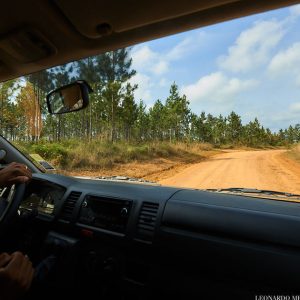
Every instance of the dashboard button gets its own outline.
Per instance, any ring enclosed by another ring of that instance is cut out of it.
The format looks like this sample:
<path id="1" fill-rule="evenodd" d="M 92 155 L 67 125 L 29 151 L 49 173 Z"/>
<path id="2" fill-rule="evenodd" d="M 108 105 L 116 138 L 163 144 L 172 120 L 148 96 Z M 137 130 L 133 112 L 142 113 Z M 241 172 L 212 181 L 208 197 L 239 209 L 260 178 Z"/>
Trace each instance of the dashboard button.
<path id="1" fill-rule="evenodd" d="M 128 214 L 128 209 L 125 207 L 123 207 L 120 212 L 120 214 L 122 217 L 126 217 Z"/>
<path id="2" fill-rule="evenodd" d="M 94 234 L 93 231 L 85 229 L 82 229 L 80 232 L 81 236 L 89 238 L 92 238 Z"/>

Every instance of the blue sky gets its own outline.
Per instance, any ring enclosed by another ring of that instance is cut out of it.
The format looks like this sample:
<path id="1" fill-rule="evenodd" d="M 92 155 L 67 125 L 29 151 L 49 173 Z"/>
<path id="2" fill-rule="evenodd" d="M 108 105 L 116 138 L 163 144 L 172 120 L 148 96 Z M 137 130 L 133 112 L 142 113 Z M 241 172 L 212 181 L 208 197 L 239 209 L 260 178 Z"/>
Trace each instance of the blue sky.
<path id="1" fill-rule="evenodd" d="M 262 124 L 272 130 L 276 130 L 300 123 L 300 5 L 260 14 L 183 33 L 137 45 L 132 48 L 133 67 L 138 73 L 130 80 L 140 86 L 135 95 L 137 100 L 142 99 L 149 107 L 158 99 L 165 100 L 169 93 L 170 86 L 174 80 L 179 87 L 181 94 L 185 94 L 190 102 L 191 110 L 198 114 L 202 111 L 216 115 L 229 113 L 233 110 L 241 115 L 244 123 L 258 117 Z"/>

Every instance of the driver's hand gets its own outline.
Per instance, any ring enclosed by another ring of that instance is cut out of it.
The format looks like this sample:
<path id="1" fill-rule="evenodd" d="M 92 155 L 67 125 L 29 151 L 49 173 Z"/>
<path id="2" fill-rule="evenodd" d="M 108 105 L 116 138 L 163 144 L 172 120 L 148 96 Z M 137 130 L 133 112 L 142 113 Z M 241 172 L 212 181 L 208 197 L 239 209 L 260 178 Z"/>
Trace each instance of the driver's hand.
<path id="1" fill-rule="evenodd" d="M 0 254 L 0 298 L 4 300 L 8 300 L 17 299 L 23 295 L 27 292 L 31 285 L 34 274 L 34 270 L 31 262 L 28 257 L 20 252 L 15 252 L 10 255 L 6 253 Z"/>
<path id="2" fill-rule="evenodd" d="M 27 182 L 32 178 L 32 174 L 30 170 L 26 165 L 19 163 L 14 162 L 5 167 L 4 169 L 0 170 L 0 187 L 6 186 L 10 186 L 13 184 L 19 183 L 23 183 Z"/>

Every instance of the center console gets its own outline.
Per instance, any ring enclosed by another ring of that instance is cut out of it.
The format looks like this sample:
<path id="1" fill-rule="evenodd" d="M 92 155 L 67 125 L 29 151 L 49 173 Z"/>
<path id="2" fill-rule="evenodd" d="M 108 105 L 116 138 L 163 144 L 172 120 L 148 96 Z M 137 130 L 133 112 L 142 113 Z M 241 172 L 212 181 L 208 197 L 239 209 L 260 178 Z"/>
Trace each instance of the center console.
<path id="1" fill-rule="evenodd" d="M 79 222 L 85 225 L 92 226 L 98 228 L 112 231 L 120 233 L 125 233 L 129 215 L 132 205 L 132 201 L 112 198 L 108 198 L 94 195 L 87 195 L 82 203 L 79 218 Z"/>

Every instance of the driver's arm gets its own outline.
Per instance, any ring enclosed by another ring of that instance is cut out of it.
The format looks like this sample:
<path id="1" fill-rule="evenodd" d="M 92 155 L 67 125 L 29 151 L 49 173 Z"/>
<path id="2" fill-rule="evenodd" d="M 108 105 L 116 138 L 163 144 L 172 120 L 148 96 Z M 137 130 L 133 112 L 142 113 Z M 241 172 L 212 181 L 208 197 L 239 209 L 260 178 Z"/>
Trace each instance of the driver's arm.
<path id="1" fill-rule="evenodd" d="M 13 162 L 6 167 L 1 170 L 0 171 L 0 187 L 9 186 L 16 183 L 24 183 L 30 180 L 32 176 L 30 169 L 28 169 L 26 165 L 19 163 Z"/>
<path id="2" fill-rule="evenodd" d="M 33 278 L 34 270 L 31 262 L 26 255 L 25 257 L 21 252 L 15 252 L 10 255 L 6 253 L 0 253 L 0 300 L 12 300 L 17 299 L 25 293 L 29 288 L 31 284 Z M 28 182 L 32 176 L 31 171 L 23 164 L 13 162 L 9 165 L 1 170 L 0 171 L 0 187 L 4 187 L 11 186 L 12 184 Z"/>
<path id="3" fill-rule="evenodd" d="M 0 253 L 0 300 L 13 300 L 17 299 L 26 293 L 30 287 L 34 274 L 34 270 L 31 262 L 27 256 L 25 256 L 20 252 L 15 252 L 10 255 L 6 253 Z"/>

